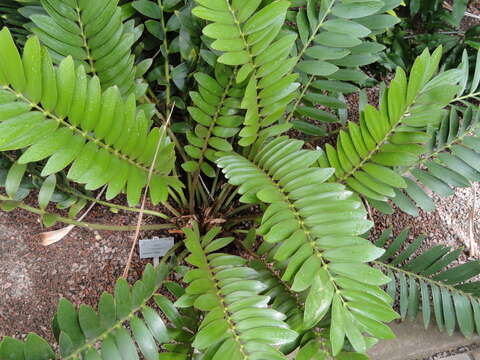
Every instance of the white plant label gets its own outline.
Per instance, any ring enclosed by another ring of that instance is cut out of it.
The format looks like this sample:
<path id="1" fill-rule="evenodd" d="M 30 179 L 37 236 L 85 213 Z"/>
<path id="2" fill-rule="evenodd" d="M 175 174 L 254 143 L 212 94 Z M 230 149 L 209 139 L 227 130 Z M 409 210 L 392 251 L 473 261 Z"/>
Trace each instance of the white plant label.
<path id="1" fill-rule="evenodd" d="M 153 258 L 154 267 L 158 265 L 159 258 L 163 256 L 173 247 L 174 243 L 174 237 L 164 238 L 154 237 L 150 239 L 141 239 L 139 242 L 140 259 L 151 258 Z"/>

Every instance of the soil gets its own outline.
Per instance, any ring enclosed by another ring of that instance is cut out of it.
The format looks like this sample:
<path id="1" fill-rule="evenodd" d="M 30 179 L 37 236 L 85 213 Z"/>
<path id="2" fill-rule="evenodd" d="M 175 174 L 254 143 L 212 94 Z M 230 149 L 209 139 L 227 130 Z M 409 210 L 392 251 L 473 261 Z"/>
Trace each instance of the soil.
<path id="1" fill-rule="evenodd" d="M 61 241 L 48 247 L 41 246 L 38 234 L 45 231 L 38 218 L 23 210 L 15 210 L 8 213 L 0 211 L 0 339 L 5 335 L 24 338 L 28 332 L 35 332 L 48 340 L 52 341 L 50 324 L 59 299 L 65 297 L 76 305 L 83 303 L 96 308 L 99 297 L 103 291 L 112 292 L 115 281 L 122 274 L 131 245 L 133 232 L 95 231 L 83 228 L 76 228 Z M 104 207 L 96 206 L 84 221 L 116 225 L 135 225 L 138 215 L 121 211 L 115 215 Z M 129 283 L 138 279 L 147 262 L 135 256 L 129 274 Z M 152 232 L 141 232 L 140 238 L 151 236 Z M 153 219 L 146 217 L 144 223 L 151 223 Z M 155 233 L 161 236 L 162 232 Z"/>
<path id="2" fill-rule="evenodd" d="M 393 215 L 384 215 L 373 209 L 372 216 L 375 226 L 371 238 L 375 239 L 387 228 L 392 227 L 395 236 L 408 226 L 411 229 L 409 235 L 409 240 L 412 240 L 421 234 L 425 235 L 425 239 L 420 251 L 430 248 L 435 245 L 440 244 L 450 246 L 453 250 L 463 246 L 464 250 L 459 257 L 459 261 L 464 262 L 475 259 L 470 255 L 470 245 L 471 235 L 473 235 L 475 243 L 479 246 L 478 237 L 480 229 L 479 221 L 480 215 L 478 211 L 479 195 L 474 189 L 479 185 L 475 184 L 469 188 L 458 188 L 453 196 L 446 198 L 440 198 L 434 195 L 433 198 L 437 206 L 436 211 L 429 213 L 420 210 L 420 215 L 417 217 L 410 216 L 400 211 L 396 211 Z M 472 226 L 472 233 L 469 231 Z"/>

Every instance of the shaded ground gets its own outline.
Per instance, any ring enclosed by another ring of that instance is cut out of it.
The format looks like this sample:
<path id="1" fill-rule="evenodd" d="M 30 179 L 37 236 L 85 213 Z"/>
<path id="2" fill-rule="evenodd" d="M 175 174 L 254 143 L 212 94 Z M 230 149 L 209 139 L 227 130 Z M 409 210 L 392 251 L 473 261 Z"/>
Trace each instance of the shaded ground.
<path id="1" fill-rule="evenodd" d="M 100 232 L 76 228 L 62 241 L 48 247 L 43 247 L 36 235 L 44 230 L 36 217 L 22 210 L 16 210 L 10 213 L 0 212 L 0 337 L 8 335 L 20 338 L 33 331 L 46 338 L 51 340 L 50 323 L 60 297 L 65 297 L 77 305 L 83 303 L 96 307 L 98 299 L 103 291 L 112 291 L 115 280 L 122 274 L 131 244 L 133 232 L 114 233 L 105 231 Z M 123 213 L 113 214 L 107 209 L 98 208 L 85 220 L 118 225 L 135 225 L 136 215 Z M 130 274 L 130 283 L 139 277 L 146 263 L 136 256 Z M 140 238 L 151 235 L 143 233 Z"/>

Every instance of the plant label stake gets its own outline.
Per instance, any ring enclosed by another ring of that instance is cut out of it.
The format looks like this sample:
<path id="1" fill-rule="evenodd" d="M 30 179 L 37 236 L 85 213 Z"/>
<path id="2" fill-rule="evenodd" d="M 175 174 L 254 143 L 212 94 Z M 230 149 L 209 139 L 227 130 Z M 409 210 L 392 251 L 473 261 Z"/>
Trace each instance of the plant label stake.
<path id="1" fill-rule="evenodd" d="M 153 258 L 153 264 L 155 268 L 159 263 L 159 258 L 163 256 L 173 247 L 174 243 L 174 238 L 172 237 L 164 238 L 154 237 L 150 239 L 143 239 L 139 241 L 139 245 L 140 257 L 142 259 L 149 258 Z"/>

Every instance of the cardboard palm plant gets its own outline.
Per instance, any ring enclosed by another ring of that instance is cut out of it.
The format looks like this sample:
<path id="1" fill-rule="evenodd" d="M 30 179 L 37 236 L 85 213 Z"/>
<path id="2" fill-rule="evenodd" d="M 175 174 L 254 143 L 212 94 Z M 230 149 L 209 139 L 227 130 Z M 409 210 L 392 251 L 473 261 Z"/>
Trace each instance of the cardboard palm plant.
<path id="1" fill-rule="evenodd" d="M 367 359 L 366 351 L 379 340 L 395 337 L 387 323 L 421 311 L 427 327 L 433 310 L 438 326 L 452 332 L 457 324 L 468 337 L 478 328 L 479 286 L 468 280 L 480 273 L 476 261 L 444 270 L 459 254 L 444 247 L 432 249 L 413 259 L 421 245 L 421 239 L 409 244 L 403 234 L 388 245 L 388 233 L 372 244 L 365 235 L 371 227 L 365 203 L 390 213 L 392 203 L 411 214 L 434 209 L 426 187 L 443 196 L 452 194 L 452 187 L 467 186 L 480 177 L 477 129 L 479 113 L 473 101 L 479 96 L 480 68 L 469 74 L 468 55 L 459 69 L 440 70 L 441 49 L 423 52 L 411 69 L 398 69 L 388 86 L 382 85 L 379 106 L 364 105 L 358 121 L 349 121 L 345 96 L 374 82 L 362 69 L 377 60 L 384 47 L 375 42 L 375 36 L 398 22 L 393 11 L 400 1 L 295 0 L 199 0 L 193 1 L 29 0 L 1 5 L 0 62 L 0 183 L 5 189 L 0 198 L 4 211 L 20 207 L 40 215 L 47 226 L 58 222 L 101 229 L 126 230 L 111 225 L 86 223 L 76 218 L 89 202 L 121 210 L 158 216 L 158 223 L 137 229 L 169 229 L 178 234 L 175 245 L 156 268 L 147 266 L 141 279 L 130 286 L 124 278 L 118 280 L 113 294 L 103 293 L 96 310 L 84 305 L 77 309 L 66 299 L 61 300 L 52 327 L 59 346 L 53 347 L 32 332 L 23 342 L 6 336 L 0 344 L 0 359 L 227 359 L 258 360 L 285 359 L 293 352 L 296 359 Z M 339 139 L 321 149 L 311 142 L 327 134 L 335 123 Z M 47 212 L 49 202 L 69 212 L 64 216 Z M 38 205 L 22 201 L 33 190 L 38 190 Z M 109 201 L 125 193 L 126 205 Z M 142 193 L 148 194 L 152 208 L 145 209 Z M 398 296 L 400 314 L 391 309 Z M 303 141 L 291 136 L 300 132 Z"/>

